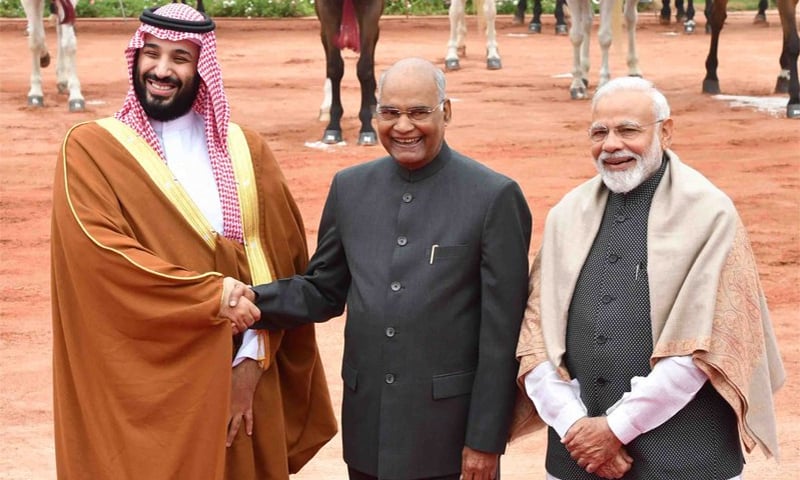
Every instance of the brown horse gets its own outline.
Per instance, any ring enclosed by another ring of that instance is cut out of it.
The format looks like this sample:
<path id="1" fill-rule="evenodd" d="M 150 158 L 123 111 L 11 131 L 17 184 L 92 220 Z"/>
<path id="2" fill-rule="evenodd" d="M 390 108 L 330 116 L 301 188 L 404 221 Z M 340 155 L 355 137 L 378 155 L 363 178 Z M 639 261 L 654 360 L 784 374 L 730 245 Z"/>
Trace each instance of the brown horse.
<path id="1" fill-rule="evenodd" d="M 786 113 L 788 118 L 800 118 L 800 83 L 798 79 L 798 56 L 800 52 L 800 42 L 796 20 L 796 9 L 798 0 L 777 0 L 778 9 L 783 31 L 783 44 L 780 59 L 781 72 L 778 77 L 775 89 L 775 93 L 789 93 L 789 99 Z M 717 76 L 718 58 L 717 53 L 720 34 L 727 16 L 727 0 L 715 0 L 709 20 L 711 27 L 711 42 L 709 51 L 706 61 L 706 74 L 701 88 L 704 93 L 715 94 L 720 93 L 719 80 Z"/>
<path id="2" fill-rule="evenodd" d="M 374 54 L 379 35 L 379 20 L 384 8 L 384 0 L 316 0 L 315 5 L 316 13 L 321 25 L 321 38 L 326 58 L 326 89 L 331 88 L 321 108 L 320 119 L 326 119 L 327 100 L 330 100 L 329 113 L 329 122 L 324 132 L 322 142 L 329 144 L 335 144 L 342 141 L 342 131 L 340 122 L 343 114 L 340 92 L 341 81 L 344 73 L 344 63 L 341 53 L 342 49 L 347 48 L 360 53 L 357 65 L 357 75 L 361 89 L 361 103 L 359 114 L 361 124 L 358 145 L 377 145 L 377 136 L 372 124 L 372 118 L 377 102 L 375 94 L 376 90 L 376 82 L 374 70 Z"/>

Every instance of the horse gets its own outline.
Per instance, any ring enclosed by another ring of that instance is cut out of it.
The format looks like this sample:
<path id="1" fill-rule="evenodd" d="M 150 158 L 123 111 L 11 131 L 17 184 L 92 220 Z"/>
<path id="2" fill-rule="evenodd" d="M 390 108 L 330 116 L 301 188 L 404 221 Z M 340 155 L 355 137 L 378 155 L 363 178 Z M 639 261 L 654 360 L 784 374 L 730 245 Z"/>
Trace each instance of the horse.
<path id="1" fill-rule="evenodd" d="M 466 55 L 465 37 L 466 33 L 466 14 L 465 10 L 466 0 L 451 0 L 449 8 L 450 34 L 447 51 L 445 58 L 445 69 L 449 71 L 458 70 L 460 66 L 459 58 Z M 495 25 L 496 13 L 496 7 L 495 0 L 474 0 L 474 4 L 478 18 L 478 25 L 479 31 L 485 31 L 487 40 L 486 49 L 486 64 L 488 70 L 497 70 L 502 68 L 502 63 L 497 46 Z"/>
<path id="2" fill-rule="evenodd" d="M 800 52 L 800 43 L 796 20 L 796 11 L 798 0 L 777 0 L 778 9 L 782 27 L 783 37 L 782 50 L 779 61 L 781 70 L 776 82 L 775 93 L 789 93 L 789 99 L 786 112 L 787 118 L 800 118 L 800 83 L 798 79 L 798 56 Z M 702 84 L 702 93 L 715 94 L 720 94 L 719 80 L 717 75 L 718 59 L 717 54 L 720 34 L 727 16 L 727 0 L 715 0 L 709 21 L 711 25 L 711 39 L 709 51 L 705 64 L 706 68 L 706 75 Z"/>
<path id="3" fill-rule="evenodd" d="M 687 0 L 687 7 L 684 11 L 683 0 L 675 0 L 676 18 L 677 23 L 684 22 L 684 31 L 687 33 L 694 33 L 696 26 L 694 19 L 695 10 L 693 4 L 693 0 Z M 758 9 L 753 21 L 754 24 L 767 25 L 766 14 L 766 10 L 768 6 L 768 0 L 759 0 Z M 669 25 L 671 13 L 670 0 L 663 0 L 662 7 L 659 20 L 661 25 Z M 713 0 L 707 0 L 705 4 L 704 13 L 706 20 L 706 34 L 711 32 L 709 21 L 713 5 Z"/>
<path id="4" fill-rule="evenodd" d="M 556 0 L 554 14 L 556 20 L 555 31 L 555 35 L 568 35 L 568 29 L 564 13 L 564 6 L 567 0 Z M 528 28 L 529 32 L 534 33 L 541 33 L 542 27 L 541 19 L 542 9 L 541 0 L 533 0 L 533 17 Z M 514 24 L 520 24 L 524 23 L 524 17 L 527 7 L 527 0 L 519 0 L 517 6 L 517 10 L 514 16 Z"/>
<path id="5" fill-rule="evenodd" d="M 612 41 L 612 19 L 616 26 L 621 22 L 621 16 L 624 14 L 628 38 L 627 64 L 630 76 L 642 76 L 639 66 L 636 50 L 635 33 L 637 17 L 637 6 L 638 0 L 624 0 L 624 13 L 620 4 L 620 0 L 599 0 L 600 22 L 598 33 L 598 37 L 602 53 L 602 58 L 599 87 L 603 85 L 610 79 L 608 54 Z M 572 99 L 584 99 L 588 97 L 589 45 L 593 14 L 592 4 L 593 0 L 567 0 L 567 4 L 572 16 L 572 25 L 570 31 L 570 39 L 573 45 L 573 61 L 572 82 L 570 88 L 570 95 Z"/>
<path id="6" fill-rule="evenodd" d="M 379 35 L 379 21 L 384 9 L 384 0 L 315 0 L 315 9 L 321 28 L 321 40 L 325 51 L 326 69 L 325 95 L 320 111 L 320 120 L 329 122 L 323 134 L 322 142 L 326 144 L 336 144 L 342 141 L 342 131 L 340 122 L 343 114 L 340 92 L 341 82 L 344 72 L 344 63 L 341 53 L 341 49 L 348 48 L 358 53 L 357 72 L 361 90 L 361 103 L 359 113 L 361 124 L 358 145 L 377 145 L 377 136 L 371 122 L 376 105 L 376 82 L 374 70 L 374 61 L 375 49 Z"/>
<path id="7" fill-rule="evenodd" d="M 59 93 L 69 92 L 68 107 L 70 112 L 79 112 L 85 110 L 85 101 L 80 88 L 80 82 L 76 72 L 75 61 L 77 46 L 74 25 L 76 16 L 75 11 L 76 0 L 54 0 L 56 15 L 58 19 L 56 23 L 57 43 L 57 63 L 56 67 L 57 87 Z M 34 107 L 44 107 L 44 98 L 42 87 L 41 68 L 47 67 L 50 63 L 51 58 L 45 42 L 45 35 L 43 15 L 45 4 L 44 0 L 22 0 L 22 5 L 26 15 L 28 30 L 28 42 L 32 57 L 31 85 L 27 98 L 28 105 Z"/>

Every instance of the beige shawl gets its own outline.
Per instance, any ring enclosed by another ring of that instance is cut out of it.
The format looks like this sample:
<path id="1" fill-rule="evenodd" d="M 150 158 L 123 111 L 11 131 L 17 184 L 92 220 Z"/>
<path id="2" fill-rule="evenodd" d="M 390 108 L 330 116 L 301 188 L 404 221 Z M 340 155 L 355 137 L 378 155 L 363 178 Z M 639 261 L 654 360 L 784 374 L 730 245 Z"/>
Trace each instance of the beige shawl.
<path id="1" fill-rule="evenodd" d="M 778 454 L 778 446 L 772 395 L 784 382 L 784 373 L 752 250 L 745 229 L 731 200 L 698 172 L 682 163 L 674 152 L 668 151 L 670 161 L 667 170 L 654 195 L 648 221 L 648 273 L 650 281 L 652 330 L 654 346 L 651 366 L 664 357 L 692 355 L 696 365 L 705 372 L 716 389 L 735 411 L 744 448 L 750 453 L 758 444 L 767 457 Z M 568 310 L 579 274 L 599 228 L 609 193 L 598 176 L 569 192 L 548 214 L 542 246 L 532 267 L 529 298 L 517 351 L 521 363 L 518 379 L 520 389 L 512 432 L 512 439 L 543 426 L 524 390 L 524 376 L 543 361 L 551 361 L 565 380 L 570 377 L 563 363 Z"/>

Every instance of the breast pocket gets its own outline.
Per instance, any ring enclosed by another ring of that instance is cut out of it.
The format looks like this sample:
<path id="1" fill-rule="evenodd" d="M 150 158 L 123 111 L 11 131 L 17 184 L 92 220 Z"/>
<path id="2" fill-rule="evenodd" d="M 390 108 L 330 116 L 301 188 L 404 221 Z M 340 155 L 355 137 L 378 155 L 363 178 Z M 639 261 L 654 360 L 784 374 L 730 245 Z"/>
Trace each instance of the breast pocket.
<path id="1" fill-rule="evenodd" d="M 464 258 L 467 256 L 469 249 L 468 245 L 454 245 L 450 246 L 440 245 L 432 245 L 429 251 L 429 264 L 434 265 L 438 262 L 447 261 L 452 261 L 460 258 Z"/>

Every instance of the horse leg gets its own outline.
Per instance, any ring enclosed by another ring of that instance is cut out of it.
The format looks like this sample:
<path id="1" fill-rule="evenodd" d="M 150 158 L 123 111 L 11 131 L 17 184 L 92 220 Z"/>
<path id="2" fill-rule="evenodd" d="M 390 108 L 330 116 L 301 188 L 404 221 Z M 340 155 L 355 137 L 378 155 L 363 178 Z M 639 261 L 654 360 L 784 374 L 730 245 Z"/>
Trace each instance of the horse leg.
<path id="1" fill-rule="evenodd" d="M 328 144 L 337 144 L 342 142 L 342 138 L 341 119 L 343 115 L 343 108 L 340 93 L 341 82 L 344 72 L 344 62 L 339 49 L 332 45 L 332 40 L 329 45 L 326 45 L 326 77 L 331 81 L 331 96 L 330 119 L 328 124 L 324 132 L 322 142 Z"/>
<path id="2" fill-rule="evenodd" d="M 789 100 L 787 106 L 787 118 L 800 118 L 800 82 L 798 78 L 798 57 L 800 53 L 800 40 L 795 19 L 796 15 L 797 0 L 777 0 L 783 33 L 783 45 L 780 59 L 781 67 L 781 73 L 778 78 L 775 89 L 776 93 L 789 93 Z"/>
<path id="3" fill-rule="evenodd" d="M 496 5 L 495 0 L 483 0 L 483 10 L 486 26 L 486 30 L 485 34 L 487 39 L 486 54 L 487 69 L 492 70 L 497 70 L 502 68 L 502 62 L 499 53 L 496 35 L 495 23 L 496 19 Z"/>
<path id="4" fill-rule="evenodd" d="M 601 50 L 601 60 L 599 88 L 610 80 L 609 52 L 613 39 L 612 16 L 619 12 L 616 10 L 621 7 L 616 0 L 602 0 L 600 4 L 600 19 L 598 31 L 598 40 Z"/>
<path id="5" fill-rule="evenodd" d="M 766 17 L 766 11 L 768 4 L 768 0 L 759 0 L 758 7 L 758 11 L 754 18 L 753 23 L 757 25 L 768 26 L 768 23 Z"/>
<path id="6" fill-rule="evenodd" d="M 75 34 L 74 24 L 57 24 L 58 44 L 57 81 L 58 89 L 59 93 L 69 92 L 68 107 L 70 112 L 80 112 L 85 110 L 85 101 L 81 91 L 80 81 L 76 72 L 76 60 L 77 42 Z"/>
<path id="7" fill-rule="evenodd" d="M 688 6 L 686 11 L 686 15 L 684 23 L 684 32 L 688 34 L 693 34 L 696 28 L 696 23 L 694 19 L 695 11 L 693 4 L 693 0 L 688 0 Z M 710 0 L 706 4 L 710 3 Z"/>
<path id="8" fill-rule="evenodd" d="M 713 5 L 709 21 L 711 32 L 711 39 L 709 52 L 705 63 L 706 71 L 706 75 L 703 81 L 702 88 L 703 93 L 716 94 L 720 94 L 719 80 L 717 76 L 718 58 L 718 49 L 719 37 L 727 15 L 726 11 L 727 5 L 727 0 L 716 0 Z"/>
<path id="9" fill-rule="evenodd" d="M 713 0 L 706 0 L 704 11 L 704 15 L 706 20 L 705 30 L 706 34 L 711 34 L 712 30 L 711 20 L 712 14 L 714 8 L 714 4 Z"/>
<path id="10" fill-rule="evenodd" d="M 375 94 L 376 90 L 376 82 L 374 68 L 374 62 L 375 50 L 379 36 L 379 20 L 383 10 L 383 2 L 368 1 L 363 3 L 356 3 L 357 14 L 360 28 L 360 55 L 357 64 L 357 74 L 361 89 L 361 103 L 359 113 L 359 118 L 361 122 L 358 145 L 377 145 L 377 134 L 372 126 L 372 120 L 377 102 Z"/>
<path id="11" fill-rule="evenodd" d="M 450 31 L 450 35 L 447 52 L 445 58 L 445 68 L 449 71 L 460 69 L 459 56 L 459 51 L 462 47 L 465 56 L 464 38 L 466 29 L 465 24 L 465 0 L 453 0 L 450 5 L 449 9 Z"/>
<path id="12" fill-rule="evenodd" d="M 323 134 L 322 142 L 328 144 L 336 144 L 342 141 L 341 119 L 343 114 L 340 92 L 341 81 L 344 73 L 344 62 L 340 51 L 336 44 L 335 39 L 340 27 L 342 16 L 342 6 L 331 2 L 318 2 L 314 4 L 320 24 L 320 35 L 326 58 L 326 82 L 330 82 L 330 103 L 328 124 Z"/>
<path id="13" fill-rule="evenodd" d="M 570 87 L 570 96 L 574 100 L 587 98 L 589 59 L 588 51 L 591 27 L 592 14 L 591 7 L 588 0 L 566 0 L 569 9 L 572 15 L 572 25 L 570 29 L 570 40 L 573 46 L 573 62 L 572 81 Z"/>
<path id="14" fill-rule="evenodd" d="M 676 16 L 676 23 L 682 23 L 686 17 L 686 13 L 684 8 L 684 4 L 683 0 L 675 0 Z"/>
<path id="15" fill-rule="evenodd" d="M 565 0 L 556 0 L 555 9 L 554 13 L 556 22 L 555 31 L 556 35 L 568 35 L 568 28 L 565 20 L 564 9 Z"/>
<path id="16" fill-rule="evenodd" d="M 541 0 L 533 0 L 533 17 L 530 23 L 528 28 L 529 32 L 534 33 L 541 33 L 542 27 L 541 21 L 542 7 Z"/>
<path id="17" fill-rule="evenodd" d="M 515 25 L 520 25 L 524 23 L 524 19 L 527 6 L 527 0 L 519 0 L 516 9 L 512 23 Z M 534 5 L 538 1 L 540 2 L 541 0 L 534 0 Z"/>
<path id="18" fill-rule="evenodd" d="M 670 0 L 662 0 L 662 8 L 660 12 L 659 23 L 662 25 L 669 25 L 671 16 Z"/>
<path id="19" fill-rule="evenodd" d="M 27 98 L 27 102 L 29 106 L 40 107 L 44 106 L 41 72 L 41 68 L 48 66 L 50 62 L 50 57 L 45 42 L 45 34 L 42 16 L 44 3 L 43 1 L 23 1 L 23 7 L 25 11 L 29 28 L 28 43 L 32 58 L 32 68 L 30 80 L 31 85 Z"/>
<path id="20" fill-rule="evenodd" d="M 642 75 L 639 65 L 638 56 L 636 46 L 636 27 L 638 16 L 637 8 L 638 0 L 626 0 L 625 5 L 624 14 L 628 40 L 627 63 L 629 76 L 634 76 L 641 77 Z"/>

